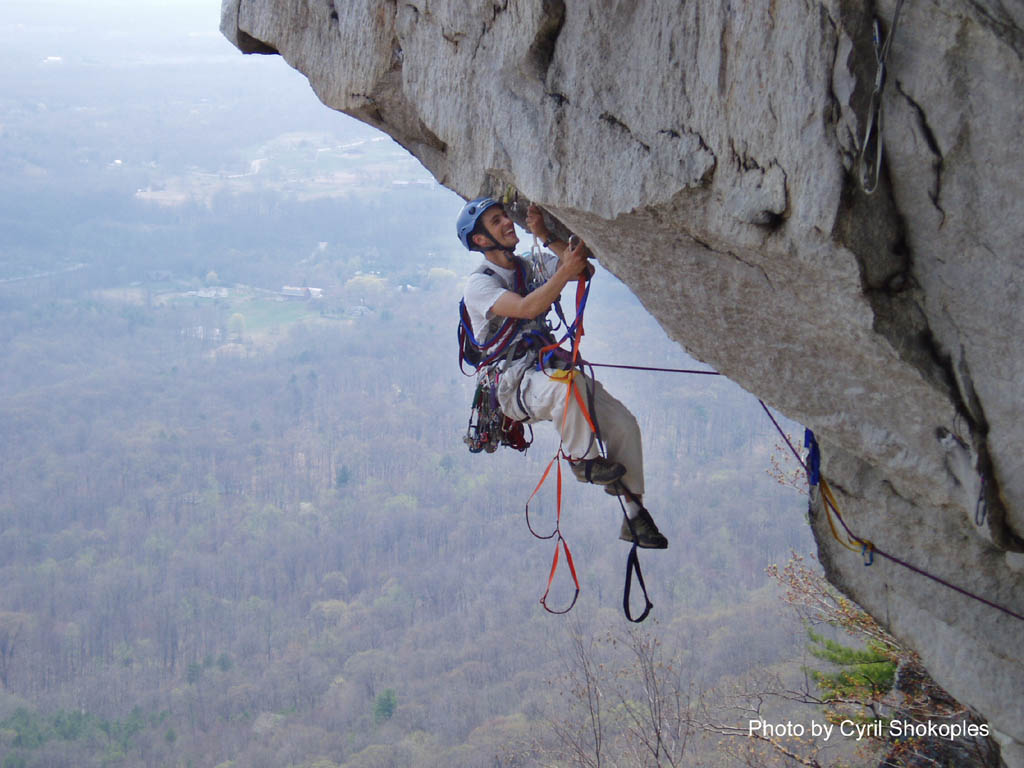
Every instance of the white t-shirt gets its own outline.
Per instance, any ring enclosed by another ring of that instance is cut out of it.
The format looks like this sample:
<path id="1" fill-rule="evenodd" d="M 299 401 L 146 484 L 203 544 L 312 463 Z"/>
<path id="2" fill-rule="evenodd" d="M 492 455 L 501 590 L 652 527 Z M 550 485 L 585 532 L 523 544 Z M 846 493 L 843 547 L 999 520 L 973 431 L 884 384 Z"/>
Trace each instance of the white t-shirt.
<path id="1" fill-rule="evenodd" d="M 506 269 L 490 262 L 486 261 L 468 277 L 464 293 L 464 300 L 476 340 L 481 343 L 487 342 L 500 326 L 504 319 L 491 313 L 491 308 L 505 292 L 515 290 L 515 269 Z M 534 282 L 538 285 L 546 281 L 558 269 L 558 256 L 549 252 L 541 252 L 541 275 L 534 276 L 533 266 L 529 257 L 518 257 L 524 262 L 527 285 Z M 494 274 L 486 274 L 483 269 L 488 269 Z M 548 312 L 546 308 L 542 316 Z"/>

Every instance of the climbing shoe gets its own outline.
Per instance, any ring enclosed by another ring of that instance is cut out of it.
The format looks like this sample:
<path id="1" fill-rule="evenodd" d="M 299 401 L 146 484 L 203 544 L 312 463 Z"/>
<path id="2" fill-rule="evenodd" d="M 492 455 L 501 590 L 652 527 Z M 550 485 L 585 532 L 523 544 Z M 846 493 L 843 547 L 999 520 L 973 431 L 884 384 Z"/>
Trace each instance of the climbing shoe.
<path id="1" fill-rule="evenodd" d="M 603 457 L 598 457 L 591 459 L 586 459 L 570 462 L 570 467 L 579 482 L 590 483 L 605 486 L 614 483 L 625 474 L 626 470 L 622 464 L 611 461 Z"/>
<path id="2" fill-rule="evenodd" d="M 627 494 L 621 483 L 617 481 L 604 486 L 604 493 L 614 496 L 622 496 Z"/>
<path id="3" fill-rule="evenodd" d="M 636 532 L 639 547 L 643 548 L 664 549 L 668 547 L 667 538 L 662 534 L 646 509 L 642 507 L 637 516 L 631 521 L 623 519 L 619 539 L 632 543 L 634 539 L 630 526 L 631 522 Z"/>

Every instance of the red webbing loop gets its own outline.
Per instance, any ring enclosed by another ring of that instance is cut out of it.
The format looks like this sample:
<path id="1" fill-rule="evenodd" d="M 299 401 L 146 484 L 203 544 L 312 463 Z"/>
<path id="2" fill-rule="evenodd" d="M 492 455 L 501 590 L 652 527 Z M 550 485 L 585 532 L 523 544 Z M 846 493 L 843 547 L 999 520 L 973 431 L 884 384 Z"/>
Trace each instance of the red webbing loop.
<path id="1" fill-rule="evenodd" d="M 534 529 L 530 521 L 529 505 L 546 480 L 553 464 L 559 459 L 559 454 L 556 454 L 549 462 L 538 483 L 526 502 L 525 511 L 527 525 L 532 535 L 539 539 L 550 539 L 560 533 L 559 528 L 561 505 L 561 476 L 560 461 L 558 464 L 557 476 L 558 480 L 557 484 L 558 494 L 556 504 L 556 522 L 555 527 L 552 533 L 548 535 L 540 535 Z"/>
<path id="2" fill-rule="evenodd" d="M 580 585 L 572 557 L 566 541 L 559 533 L 548 581 L 547 586 L 543 595 L 540 600 L 541 605 L 550 613 L 555 614 L 564 614 L 569 612 L 574 606 L 578 598 L 580 591 Z M 564 549 L 567 563 L 575 585 L 575 593 L 569 605 L 565 609 L 559 610 L 553 609 L 547 605 L 546 601 L 557 569 L 559 557 L 559 552 L 558 543 Z"/>
<path id="3" fill-rule="evenodd" d="M 533 536 L 540 539 L 549 539 L 557 537 L 555 551 L 546 588 L 544 593 L 540 600 L 541 605 L 549 612 L 555 614 L 563 614 L 569 612 L 574 606 L 580 592 L 580 584 L 570 550 L 566 541 L 560 530 L 560 524 L 562 489 L 561 449 L 557 454 L 550 460 L 537 485 L 526 502 L 526 519 L 528 528 Z M 556 466 L 556 520 L 554 529 L 551 534 L 545 535 L 538 534 L 534 529 L 530 521 L 529 512 L 529 504 L 548 478 L 552 465 Z M 575 587 L 575 594 L 569 606 L 562 610 L 556 610 L 549 607 L 546 602 L 557 570 L 559 558 L 559 544 L 565 552 L 566 561 L 569 567 Z"/>

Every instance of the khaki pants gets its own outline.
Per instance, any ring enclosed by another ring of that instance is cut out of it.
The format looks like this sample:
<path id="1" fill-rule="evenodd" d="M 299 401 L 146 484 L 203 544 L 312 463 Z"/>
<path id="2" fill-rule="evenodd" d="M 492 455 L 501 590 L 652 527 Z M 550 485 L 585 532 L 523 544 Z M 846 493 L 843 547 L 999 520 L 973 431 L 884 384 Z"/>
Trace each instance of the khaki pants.
<path id="1" fill-rule="evenodd" d="M 514 388 L 499 388 L 499 402 L 504 413 L 518 419 L 528 418 L 532 422 L 551 420 L 557 429 L 562 429 L 561 436 L 564 452 L 573 458 L 593 458 L 601 454 L 589 424 L 574 395 L 570 395 L 564 429 L 562 427 L 568 384 L 566 379 L 551 379 L 548 374 L 531 368 L 523 372 L 517 400 Z M 602 385 L 581 373 L 576 373 L 575 382 L 585 404 L 591 408 L 587 390 L 593 389 L 593 416 L 605 445 L 608 458 L 625 466 L 626 472 L 621 481 L 634 493 L 639 495 L 644 493 L 643 459 L 640 429 L 634 416 L 624 405 L 605 390 Z M 565 373 L 560 371 L 548 371 L 553 374 Z M 520 404 L 527 409 L 525 414 Z"/>

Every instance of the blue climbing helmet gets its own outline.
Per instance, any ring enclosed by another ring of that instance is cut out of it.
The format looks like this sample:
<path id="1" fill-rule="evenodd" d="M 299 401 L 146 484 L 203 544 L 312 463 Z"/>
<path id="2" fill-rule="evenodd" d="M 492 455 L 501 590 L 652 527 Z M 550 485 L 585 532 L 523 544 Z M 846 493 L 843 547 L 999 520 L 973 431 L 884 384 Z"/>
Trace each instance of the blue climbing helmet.
<path id="1" fill-rule="evenodd" d="M 470 242 L 470 238 L 476 228 L 478 221 L 485 211 L 496 205 L 500 205 L 500 202 L 490 197 L 484 196 L 470 201 L 464 206 L 457 219 L 457 234 L 460 241 L 468 250 L 476 250 Z"/>

